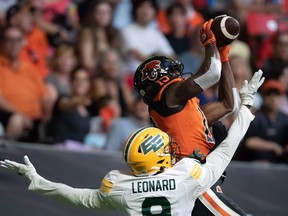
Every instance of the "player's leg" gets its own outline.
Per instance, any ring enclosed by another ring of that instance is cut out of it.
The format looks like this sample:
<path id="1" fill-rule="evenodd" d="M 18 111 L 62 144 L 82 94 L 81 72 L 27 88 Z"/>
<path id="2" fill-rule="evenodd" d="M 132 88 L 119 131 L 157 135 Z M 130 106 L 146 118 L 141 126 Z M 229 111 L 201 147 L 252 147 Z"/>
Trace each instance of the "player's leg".
<path id="1" fill-rule="evenodd" d="M 223 193 L 220 185 L 221 185 L 220 179 L 216 184 L 214 184 L 211 188 L 196 200 L 195 205 L 195 206 L 192 212 L 192 216 L 212 216 L 216 215 L 227 216 L 231 215 L 232 216 L 245 216 L 247 215 L 234 201 L 229 198 Z"/>
<path id="2" fill-rule="evenodd" d="M 206 192 L 200 197 L 196 200 L 194 210 L 193 208 L 192 216 L 212 216 L 216 215 L 221 216 L 246 216 L 247 214 L 236 204 L 231 200 L 224 195 L 220 197 L 219 197 L 211 189 Z"/>
<path id="3" fill-rule="evenodd" d="M 199 198 L 197 199 L 196 199 L 194 208 L 193 209 L 192 214 L 190 215 L 195 216 L 214 216 L 214 214 L 201 202 Z"/>
<path id="4" fill-rule="evenodd" d="M 231 209 L 237 213 L 242 216 L 247 215 L 243 209 L 230 198 L 225 195 L 222 191 L 221 186 L 222 185 L 218 183 L 217 185 L 217 183 L 211 187 L 211 189 L 217 197 Z"/>
<path id="5" fill-rule="evenodd" d="M 204 216 L 225 215 L 247 215 L 234 201 L 229 198 L 222 192 L 221 185 L 225 177 L 226 176 L 222 176 L 214 185 L 195 202 L 195 206 L 192 212 L 192 216 Z M 225 126 L 220 122 L 215 122 L 213 125 L 213 134 L 216 143 L 215 146 L 216 147 L 226 138 L 227 132 Z"/>

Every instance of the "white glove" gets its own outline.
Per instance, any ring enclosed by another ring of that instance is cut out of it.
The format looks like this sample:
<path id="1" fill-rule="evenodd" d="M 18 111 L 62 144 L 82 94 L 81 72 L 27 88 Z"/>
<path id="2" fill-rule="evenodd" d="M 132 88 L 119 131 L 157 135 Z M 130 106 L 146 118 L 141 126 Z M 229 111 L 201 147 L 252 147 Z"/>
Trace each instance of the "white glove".
<path id="1" fill-rule="evenodd" d="M 241 104 L 249 106 L 253 106 L 253 102 L 254 96 L 258 89 L 263 83 L 265 79 L 262 75 L 263 74 L 262 70 L 259 69 L 258 71 L 254 73 L 250 81 L 249 80 L 249 84 L 247 80 L 245 80 L 243 85 L 239 92 L 240 94 Z"/>
<path id="2" fill-rule="evenodd" d="M 10 170 L 26 177 L 31 181 L 34 176 L 37 175 L 38 175 L 36 171 L 36 170 L 33 165 L 30 161 L 27 155 L 26 156 L 25 154 L 24 159 L 25 164 L 18 163 L 14 161 L 12 161 L 5 159 L 4 161 L 0 161 L 1 166 Z"/>

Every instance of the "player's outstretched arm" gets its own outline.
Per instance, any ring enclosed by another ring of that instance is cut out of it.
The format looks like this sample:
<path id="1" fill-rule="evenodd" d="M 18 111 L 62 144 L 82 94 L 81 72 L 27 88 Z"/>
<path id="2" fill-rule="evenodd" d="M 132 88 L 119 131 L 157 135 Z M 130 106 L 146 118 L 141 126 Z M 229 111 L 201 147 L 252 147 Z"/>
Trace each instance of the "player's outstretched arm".
<path id="1" fill-rule="evenodd" d="M 202 166 L 206 174 L 202 185 L 204 190 L 200 190 L 203 192 L 209 188 L 219 179 L 223 172 L 226 168 L 231 160 L 240 142 L 246 133 L 251 122 L 254 118 L 254 115 L 250 112 L 250 108 L 253 104 L 253 99 L 255 94 L 264 81 L 264 77 L 262 77 L 262 72 L 260 69 L 256 74 L 255 72 L 249 83 L 246 79 L 240 91 L 241 105 L 236 117 L 229 130 L 226 139 L 213 151 L 206 157 L 206 163 Z"/>
<path id="2" fill-rule="evenodd" d="M 30 182 L 28 189 L 30 190 L 52 198 L 58 200 L 80 207 L 99 209 L 112 208 L 105 202 L 98 189 L 97 190 L 87 189 L 81 189 L 73 188 L 69 186 L 64 184 L 51 182 L 42 177 L 37 173 L 35 168 L 28 158 L 28 156 L 24 156 L 24 164 L 23 164 L 8 160 L 0 161 L 2 167 L 6 168 L 18 174 L 27 178 Z"/>
<path id="3" fill-rule="evenodd" d="M 187 79 L 183 82 L 178 82 L 174 84 L 169 87 L 167 94 L 169 94 L 169 100 L 172 101 L 167 101 L 168 105 L 175 105 L 182 104 L 196 95 L 217 83 L 221 76 L 221 63 L 219 53 L 216 46 L 216 40 L 214 35 L 210 28 L 213 19 L 212 19 L 204 23 L 200 31 L 200 38 L 205 48 L 205 58 L 198 72 Z"/>
<path id="4" fill-rule="evenodd" d="M 212 125 L 216 121 L 230 113 L 235 113 L 239 108 L 239 97 L 238 92 L 236 88 L 234 77 L 229 63 L 229 57 L 228 57 L 230 49 L 230 45 L 223 47 L 218 47 L 219 52 L 222 64 L 221 76 L 218 87 L 218 101 L 214 102 L 208 103 L 201 107 L 201 108 L 205 115 L 209 125 Z"/>

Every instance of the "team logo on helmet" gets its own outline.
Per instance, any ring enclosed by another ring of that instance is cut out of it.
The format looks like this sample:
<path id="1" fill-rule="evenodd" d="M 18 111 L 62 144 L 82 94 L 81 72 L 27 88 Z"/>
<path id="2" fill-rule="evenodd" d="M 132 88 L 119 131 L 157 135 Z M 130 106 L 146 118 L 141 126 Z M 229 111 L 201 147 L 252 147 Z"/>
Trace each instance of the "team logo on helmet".
<path id="1" fill-rule="evenodd" d="M 158 74 L 157 69 L 161 69 L 161 65 L 160 67 L 161 61 L 159 60 L 153 60 L 145 64 L 144 68 L 142 70 L 142 81 L 146 80 L 147 78 L 151 81 L 153 81 L 157 78 Z"/>
<path id="2" fill-rule="evenodd" d="M 155 136 L 149 136 L 141 145 L 141 147 L 145 156 L 147 154 L 151 151 L 155 152 L 154 153 L 158 151 L 158 150 L 164 146 L 164 144 L 163 140 L 159 134 L 158 135 L 154 137 Z"/>

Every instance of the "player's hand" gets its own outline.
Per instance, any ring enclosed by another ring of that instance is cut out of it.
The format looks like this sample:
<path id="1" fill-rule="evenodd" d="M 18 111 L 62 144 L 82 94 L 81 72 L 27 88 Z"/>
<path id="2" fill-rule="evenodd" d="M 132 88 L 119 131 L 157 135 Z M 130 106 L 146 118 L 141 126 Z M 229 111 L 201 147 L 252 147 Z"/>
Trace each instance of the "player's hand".
<path id="1" fill-rule="evenodd" d="M 214 45 L 216 44 L 216 40 L 214 35 L 211 29 L 210 28 L 213 21 L 213 19 L 209 19 L 211 20 L 205 22 L 200 30 L 200 39 L 204 47 L 205 46 L 209 44 L 214 44 Z"/>
<path id="2" fill-rule="evenodd" d="M 250 81 L 245 80 L 243 85 L 239 92 L 240 92 L 241 104 L 249 106 L 252 106 L 255 93 L 256 93 L 259 88 L 263 83 L 265 79 L 262 75 L 263 74 L 262 70 L 258 70 L 258 71 L 254 73 Z"/>
<path id="3" fill-rule="evenodd" d="M 24 159 L 25 164 L 18 163 L 14 161 L 11 161 L 7 159 L 3 160 L 5 161 L 0 161 L 1 166 L 10 170 L 26 177 L 31 180 L 32 180 L 33 176 L 37 175 L 36 169 L 35 169 L 33 165 L 30 161 L 27 155 L 26 156 L 25 154 Z"/>
<path id="4" fill-rule="evenodd" d="M 229 60 L 229 55 L 230 49 L 230 45 L 226 45 L 228 46 L 218 47 L 217 47 L 219 52 L 221 61 L 222 63 L 230 61 Z"/>

